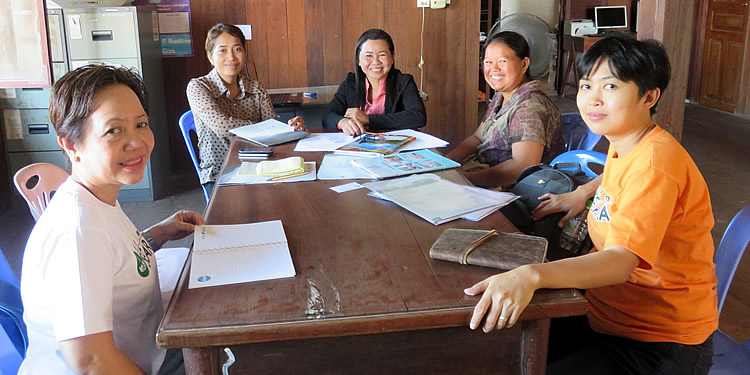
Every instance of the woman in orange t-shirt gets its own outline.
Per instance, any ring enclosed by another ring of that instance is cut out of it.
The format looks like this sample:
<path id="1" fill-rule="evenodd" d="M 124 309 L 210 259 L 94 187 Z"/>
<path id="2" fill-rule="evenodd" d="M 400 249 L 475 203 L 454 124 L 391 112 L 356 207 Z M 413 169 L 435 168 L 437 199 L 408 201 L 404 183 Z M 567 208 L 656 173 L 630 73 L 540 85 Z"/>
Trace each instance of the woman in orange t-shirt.
<path id="1" fill-rule="evenodd" d="M 470 327 L 476 329 L 484 317 L 484 332 L 514 325 L 538 288 L 587 288 L 586 297 L 589 302 L 588 325 L 574 326 L 571 336 L 585 337 L 580 344 L 560 345 L 573 353 L 555 353 L 556 327 L 551 330 L 550 360 L 557 355 L 562 359 L 550 363 L 547 374 L 707 374 L 711 365 L 713 332 L 719 327 L 711 231 L 713 221 L 709 193 L 703 178 L 689 155 L 671 135 L 651 121 L 651 115 L 670 78 L 670 64 L 664 47 L 656 41 L 640 41 L 625 37 L 609 37 L 598 42 L 584 54 L 578 65 L 580 78 L 577 105 L 591 131 L 606 136 L 610 143 L 607 162 L 602 175 L 573 192 L 557 196 L 550 194 L 539 198 L 546 200 L 531 214 L 535 220 L 553 212 L 567 212 L 560 225 L 581 212 L 587 199 L 595 198 L 588 217 L 589 231 L 595 247 L 589 254 L 548 263 L 524 266 L 489 278 L 465 290 L 470 296 L 485 292 L 473 311 Z"/>

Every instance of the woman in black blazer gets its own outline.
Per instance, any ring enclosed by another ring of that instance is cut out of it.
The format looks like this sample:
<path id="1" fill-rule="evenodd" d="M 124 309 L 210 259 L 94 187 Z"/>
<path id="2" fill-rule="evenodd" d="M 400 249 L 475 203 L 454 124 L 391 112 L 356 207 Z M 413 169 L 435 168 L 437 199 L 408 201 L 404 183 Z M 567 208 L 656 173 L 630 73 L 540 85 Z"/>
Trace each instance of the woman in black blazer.
<path id="1" fill-rule="evenodd" d="M 323 116 L 323 127 L 330 129 L 339 129 L 350 135 L 358 135 L 367 131 L 376 132 L 392 130 L 423 127 L 426 123 L 426 112 L 412 75 L 402 73 L 393 67 L 394 45 L 390 35 L 380 29 L 371 29 L 364 32 L 357 41 L 355 52 L 355 73 L 349 73 L 341 84 Z"/>

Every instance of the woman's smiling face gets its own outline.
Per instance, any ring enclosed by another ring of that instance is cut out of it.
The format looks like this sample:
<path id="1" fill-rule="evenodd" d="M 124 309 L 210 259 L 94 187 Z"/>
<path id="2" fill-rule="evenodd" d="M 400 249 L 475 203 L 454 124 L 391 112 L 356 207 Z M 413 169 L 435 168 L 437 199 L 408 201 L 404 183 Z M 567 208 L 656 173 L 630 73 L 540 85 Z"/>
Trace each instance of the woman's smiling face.
<path id="1" fill-rule="evenodd" d="M 370 81 L 379 81 L 381 78 L 386 77 L 393 65 L 393 54 L 391 53 L 386 40 L 378 39 L 376 40 L 367 40 L 361 47 L 358 59 L 358 64 Z"/>

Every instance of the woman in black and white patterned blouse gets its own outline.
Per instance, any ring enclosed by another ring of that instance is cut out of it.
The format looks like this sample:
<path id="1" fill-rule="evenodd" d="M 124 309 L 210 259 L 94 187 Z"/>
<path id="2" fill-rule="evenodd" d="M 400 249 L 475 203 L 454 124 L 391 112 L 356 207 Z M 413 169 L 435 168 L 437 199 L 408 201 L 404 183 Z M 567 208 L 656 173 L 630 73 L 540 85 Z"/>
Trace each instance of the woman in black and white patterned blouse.
<path id="1" fill-rule="evenodd" d="M 187 95 L 190 107 L 193 113 L 197 132 L 200 162 L 200 181 L 210 194 L 228 150 L 232 135 L 228 130 L 277 117 L 265 88 L 259 82 L 248 77 L 245 73 L 246 52 L 244 46 L 245 37 L 241 30 L 233 25 L 219 23 L 210 29 L 206 39 L 205 46 L 208 58 L 214 68 L 205 76 L 192 79 L 187 85 Z M 298 116 L 288 121 L 297 130 L 305 130 L 304 120 Z"/>

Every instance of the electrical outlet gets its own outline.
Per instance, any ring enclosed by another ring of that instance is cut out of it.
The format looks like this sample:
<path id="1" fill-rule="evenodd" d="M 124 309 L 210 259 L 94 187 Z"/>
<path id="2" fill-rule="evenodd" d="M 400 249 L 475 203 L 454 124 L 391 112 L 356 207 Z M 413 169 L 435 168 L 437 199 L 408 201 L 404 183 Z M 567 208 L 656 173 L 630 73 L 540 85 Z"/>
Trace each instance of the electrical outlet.
<path id="1" fill-rule="evenodd" d="M 417 0 L 417 7 L 419 8 L 430 7 L 430 0 Z"/>
<path id="2" fill-rule="evenodd" d="M 430 0 L 430 8 L 435 9 L 441 9 L 446 7 L 446 0 Z"/>

